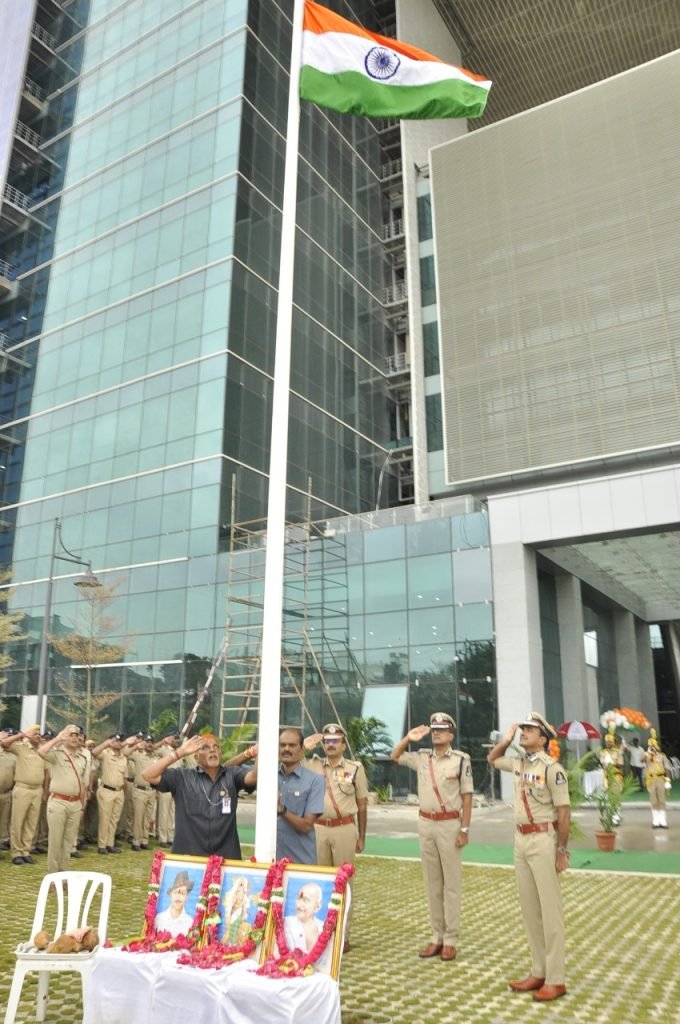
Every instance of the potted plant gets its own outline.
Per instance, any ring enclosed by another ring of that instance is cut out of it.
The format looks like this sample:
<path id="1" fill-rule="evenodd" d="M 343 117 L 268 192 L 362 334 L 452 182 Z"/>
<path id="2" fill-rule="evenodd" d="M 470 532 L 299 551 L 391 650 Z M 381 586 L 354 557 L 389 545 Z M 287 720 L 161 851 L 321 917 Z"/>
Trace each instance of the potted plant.
<path id="1" fill-rule="evenodd" d="M 616 826 L 621 822 L 620 810 L 625 797 L 634 789 L 634 780 L 628 778 L 622 779 L 613 765 L 603 766 L 604 778 L 604 785 L 594 793 L 592 798 L 597 807 L 600 825 L 600 830 L 595 832 L 596 841 L 599 849 L 605 852 L 612 852 L 616 845 Z"/>

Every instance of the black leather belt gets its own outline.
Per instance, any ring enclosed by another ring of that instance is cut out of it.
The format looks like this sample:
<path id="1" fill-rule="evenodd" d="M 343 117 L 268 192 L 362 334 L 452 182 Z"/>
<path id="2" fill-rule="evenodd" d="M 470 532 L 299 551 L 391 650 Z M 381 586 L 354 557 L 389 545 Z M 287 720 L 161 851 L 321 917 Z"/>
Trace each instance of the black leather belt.
<path id="1" fill-rule="evenodd" d="M 120 792 L 122 787 L 115 787 L 102 783 L 101 784 L 102 788 L 112 791 L 116 792 Z"/>

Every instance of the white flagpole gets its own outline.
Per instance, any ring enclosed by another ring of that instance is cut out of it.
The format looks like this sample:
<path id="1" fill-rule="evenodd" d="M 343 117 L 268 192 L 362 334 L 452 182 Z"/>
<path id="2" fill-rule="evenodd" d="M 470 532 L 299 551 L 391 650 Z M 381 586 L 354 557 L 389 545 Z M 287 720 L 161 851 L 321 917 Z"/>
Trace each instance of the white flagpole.
<path id="1" fill-rule="evenodd" d="M 267 863 L 275 858 L 278 791 L 278 752 L 285 532 L 287 450 L 288 434 L 296 207 L 298 175 L 298 149 L 300 110 L 299 88 L 304 0 L 294 2 L 281 234 L 281 240 L 271 432 L 264 597 L 258 745 L 258 778 L 256 812 L 255 855 L 257 861 Z"/>

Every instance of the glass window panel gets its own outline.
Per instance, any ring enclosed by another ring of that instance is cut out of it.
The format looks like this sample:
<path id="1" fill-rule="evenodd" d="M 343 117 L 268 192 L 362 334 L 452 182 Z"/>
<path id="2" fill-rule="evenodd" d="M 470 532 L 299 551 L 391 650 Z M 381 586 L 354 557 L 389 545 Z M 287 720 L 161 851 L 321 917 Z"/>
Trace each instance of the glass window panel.
<path id="1" fill-rule="evenodd" d="M 373 612 L 403 608 L 406 588 L 406 569 L 404 560 L 369 565 L 365 566 L 365 590 L 366 610 Z"/>
<path id="2" fill-rule="evenodd" d="M 471 603 L 491 600 L 492 596 L 491 562 L 489 548 L 453 552 L 452 556 L 454 583 L 454 599 L 456 603 Z"/>
<path id="3" fill-rule="evenodd" d="M 459 643 L 468 640 L 485 640 L 493 638 L 493 617 L 491 604 L 471 604 L 455 608 L 455 617 L 456 639 Z"/>
<path id="4" fill-rule="evenodd" d="M 450 559 L 446 556 L 434 555 L 408 559 L 408 607 L 413 608 L 422 608 L 439 605 L 451 605 L 453 600 L 451 569 Z"/>
<path id="5" fill-rule="evenodd" d="M 403 557 L 405 553 L 405 534 L 403 525 L 367 531 L 363 535 L 365 562 L 381 561 Z"/>
<path id="6" fill-rule="evenodd" d="M 488 520 L 485 512 L 478 512 L 452 518 L 452 548 L 461 549 L 488 546 L 489 540 Z"/>
<path id="7" fill-rule="evenodd" d="M 407 648 L 407 617 L 405 612 L 387 614 L 367 615 L 365 621 L 365 648 L 375 648 L 379 647 L 405 649 Z"/>
<path id="8" fill-rule="evenodd" d="M 408 554 L 412 556 L 423 555 L 451 551 L 450 519 L 446 518 L 433 518 L 422 522 L 411 523 L 406 526 L 407 546 Z"/>
<path id="9" fill-rule="evenodd" d="M 453 613 L 451 608 L 432 607 L 428 609 L 414 609 L 408 612 L 409 628 L 409 637 L 411 645 L 440 644 L 450 643 L 453 639 L 454 633 Z"/>

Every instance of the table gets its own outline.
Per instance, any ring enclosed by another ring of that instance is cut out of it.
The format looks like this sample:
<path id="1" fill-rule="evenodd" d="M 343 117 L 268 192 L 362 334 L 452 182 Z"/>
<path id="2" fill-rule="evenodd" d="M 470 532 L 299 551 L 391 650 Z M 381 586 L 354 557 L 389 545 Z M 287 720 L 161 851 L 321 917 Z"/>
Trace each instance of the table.
<path id="1" fill-rule="evenodd" d="M 124 953 L 118 949 L 105 949 L 98 952 L 86 990 L 83 1024 L 188 1024 L 263 1024 L 341 1024 L 339 984 L 328 976 L 319 973 L 303 978 L 274 979 L 255 975 L 257 965 L 250 961 L 239 962 L 221 970 L 205 970 L 176 964 L 177 953 Z"/>

